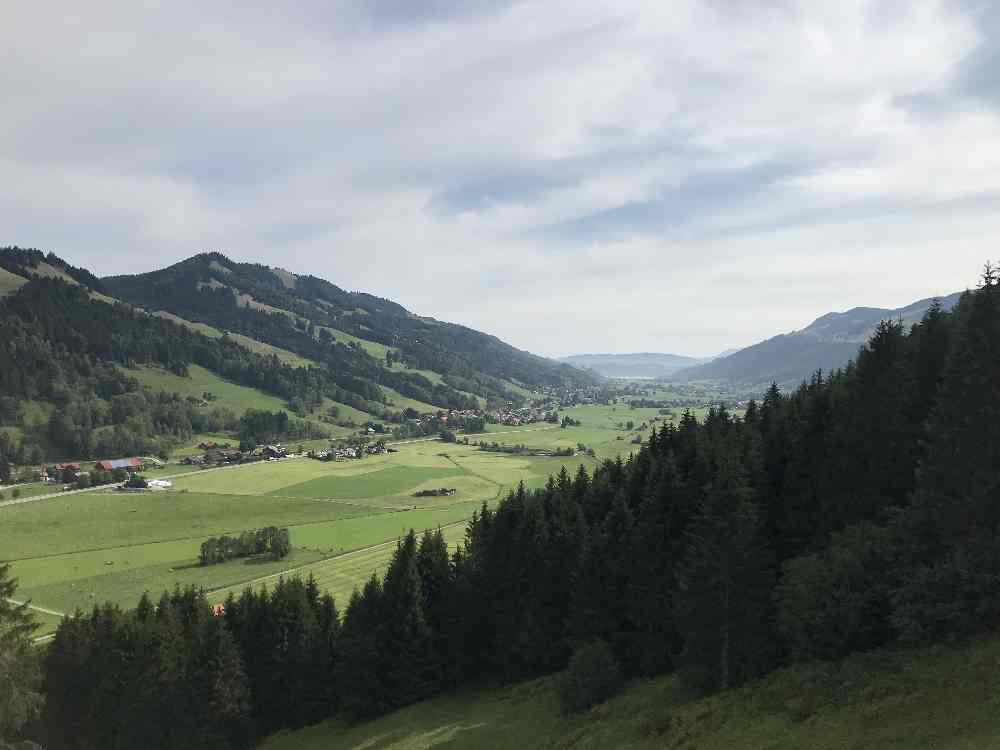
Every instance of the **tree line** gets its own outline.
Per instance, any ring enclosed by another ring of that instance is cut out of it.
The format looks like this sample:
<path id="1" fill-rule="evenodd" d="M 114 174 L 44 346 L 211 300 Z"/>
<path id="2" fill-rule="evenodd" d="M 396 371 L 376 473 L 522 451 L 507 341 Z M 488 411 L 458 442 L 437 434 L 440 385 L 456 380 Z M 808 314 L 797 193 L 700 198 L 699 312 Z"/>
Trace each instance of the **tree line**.
<path id="1" fill-rule="evenodd" d="M 232 559 L 268 554 L 272 560 L 281 560 L 291 552 L 290 534 L 288 528 L 279 528 L 271 526 L 262 529 L 245 531 L 235 537 L 224 535 L 207 539 L 200 547 L 199 561 L 202 566 L 222 563 Z"/>
<path id="2" fill-rule="evenodd" d="M 820 373 L 788 395 L 774 387 L 740 419 L 719 406 L 701 424 L 689 413 L 655 431 L 637 454 L 570 475 L 565 469 L 538 490 L 519 489 L 474 515 L 463 543 L 450 556 L 440 532 L 402 538 L 384 578 L 374 576 L 349 599 L 343 618 L 312 581 L 282 580 L 273 591 L 248 591 L 225 602 L 225 616 L 214 620 L 198 592 L 180 592 L 126 614 L 108 606 L 64 622 L 46 656 L 43 685 L 48 699 L 36 732 L 53 748 L 178 747 L 206 735 L 219 747 L 245 747 L 249 737 L 334 716 L 367 719 L 439 692 L 486 679 L 516 680 L 563 669 L 575 652 L 581 661 L 601 643 L 624 677 L 676 672 L 691 687 L 707 692 L 732 687 L 797 659 L 832 658 L 889 644 L 925 643 L 972 636 L 1000 622 L 1000 559 L 995 542 L 1000 526 L 1000 284 L 989 266 L 979 291 L 966 294 L 951 314 L 934 306 L 910 332 L 891 320 L 881 324 L 853 364 L 829 376 Z"/>

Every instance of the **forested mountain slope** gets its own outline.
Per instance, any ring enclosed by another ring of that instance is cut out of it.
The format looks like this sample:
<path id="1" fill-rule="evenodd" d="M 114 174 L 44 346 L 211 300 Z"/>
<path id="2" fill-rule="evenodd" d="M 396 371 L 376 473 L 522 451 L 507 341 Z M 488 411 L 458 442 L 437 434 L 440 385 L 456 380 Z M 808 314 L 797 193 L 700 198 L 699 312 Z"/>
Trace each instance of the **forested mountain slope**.
<path id="1" fill-rule="evenodd" d="M 492 336 L 461 326 L 415 315 L 392 301 L 359 292 L 347 292 L 329 282 L 310 275 L 302 276 L 263 265 L 233 262 L 219 253 L 200 254 L 162 270 L 139 275 L 107 277 L 101 281 L 117 297 L 149 310 L 163 310 L 186 319 L 237 332 L 330 365 L 355 372 L 360 377 L 389 386 L 409 396 L 434 403 L 429 395 L 436 387 L 424 377 L 393 365 L 401 364 L 410 369 L 432 371 L 444 377 L 436 389 L 471 392 L 493 400 L 507 400 L 517 395 L 510 382 L 529 387 L 593 383 L 592 375 L 517 349 Z M 351 352 L 335 346 L 336 342 L 348 342 Z"/>
<path id="2" fill-rule="evenodd" d="M 591 382 L 591 374 L 516 350 L 495 338 L 463 327 L 415 317 L 396 304 L 363 294 L 347 293 L 319 279 L 296 277 L 260 266 L 231 263 L 221 255 L 199 256 L 158 273 L 103 281 L 49 253 L 7 247 L 0 252 L 0 463 L 37 463 L 46 457 L 78 457 L 155 453 L 196 433 L 232 429 L 241 414 L 196 403 L 200 399 L 144 388 L 135 377 L 151 366 L 182 376 L 194 364 L 226 380 L 280 398 L 300 417 L 310 415 L 335 403 L 381 418 L 397 417 L 403 408 L 392 400 L 400 398 L 440 408 L 473 408 L 487 402 L 523 401 L 526 388 Z"/>
<path id="3" fill-rule="evenodd" d="M 710 362 L 678 371 L 671 376 L 674 380 L 719 380 L 746 386 L 767 385 L 774 381 L 783 386 L 793 386 L 806 380 L 819 370 L 830 372 L 842 367 L 854 357 L 881 320 L 901 321 L 906 327 L 918 322 L 931 305 L 933 299 L 924 299 L 898 309 L 859 307 L 840 313 L 826 313 L 801 330 L 779 335 Z M 939 299 L 943 309 L 950 310 L 962 295 L 955 293 Z"/>

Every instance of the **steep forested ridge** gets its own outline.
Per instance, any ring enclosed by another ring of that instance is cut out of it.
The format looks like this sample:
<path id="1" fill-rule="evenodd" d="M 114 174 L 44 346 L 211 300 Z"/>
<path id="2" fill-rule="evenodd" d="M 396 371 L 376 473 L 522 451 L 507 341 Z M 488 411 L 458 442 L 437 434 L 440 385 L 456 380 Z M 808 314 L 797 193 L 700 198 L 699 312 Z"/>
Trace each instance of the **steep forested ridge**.
<path id="1" fill-rule="evenodd" d="M 507 379 L 531 387 L 568 383 L 588 384 L 593 377 L 574 369 L 516 349 L 493 337 L 462 326 L 413 315 L 395 302 L 365 294 L 345 291 L 315 276 L 302 276 L 256 264 L 236 263 L 217 253 L 199 255 L 160 271 L 140 275 L 108 277 L 101 281 L 118 297 L 151 310 L 165 310 L 185 318 L 236 331 L 332 365 L 359 368 L 369 377 L 415 398 L 423 398 L 412 391 L 416 388 L 427 389 L 434 386 L 417 374 L 370 369 L 363 351 L 355 351 L 355 361 L 338 352 L 334 361 L 327 345 L 336 330 L 389 347 L 394 358 L 412 367 L 442 373 L 448 386 L 503 400 L 512 396 L 500 379 Z"/>
<path id="2" fill-rule="evenodd" d="M 518 351 L 489 336 L 465 328 L 414 317 L 392 302 L 361 294 L 347 293 L 317 278 L 294 278 L 301 295 L 289 292 L 281 276 L 262 266 L 231 263 L 221 255 L 199 256 L 164 271 L 140 277 L 119 277 L 105 282 L 51 254 L 17 248 L 0 248 L 0 267 L 17 277 L 19 286 L 0 298 L 0 427 L 16 427 L 25 433 L 19 442 L 0 429 L 0 463 L 38 463 L 46 455 L 85 457 L 157 452 L 198 432 L 231 429 L 240 415 L 198 407 L 192 400 L 144 389 L 121 368 L 152 364 L 183 376 L 190 365 L 198 365 L 227 380 L 282 397 L 299 415 L 313 412 L 327 399 L 377 415 L 390 414 L 383 385 L 411 398 L 442 407 L 473 408 L 480 404 L 470 392 L 493 401 L 522 401 L 507 376 L 528 384 L 560 385 L 589 375 Z M 164 310 L 294 351 L 317 366 L 292 367 L 275 357 L 254 353 L 228 335 L 213 337 L 150 313 Z M 361 346 L 341 341 L 329 332 L 335 324 L 338 331 L 363 333 L 367 341 L 398 339 L 382 362 Z M 36 401 L 50 406 L 48 424 L 25 424 L 24 404 Z M 443 382 L 432 382 L 424 374 L 391 364 L 405 360 L 409 365 L 444 374 Z M 235 287 L 212 282 L 217 276 L 252 292 L 253 302 Z"/>
<path id="3" fill-rule="evenodd" d="M 378 715 L 446 689 L 485 679 L 511 680 L 561 669 L 580 648 L 605 643 L 627 677 L 676 671 L 696 691 L 726 690 L 795 659 L 834 658 L 892 643 L 909 644 L 953 640 L 996 628 L 1000 621 L 1000 389 L 1000 281 L 989 267 L 979 291 L 966 294 L 951 314 L 934 305 L 911 332 L 891 321 L 883 322 L 853 364 L 829 377 L 818 375 L 787 396 L 774 387 L 740 419 L 718 408 L 701 424 L 688 413 L 676 426 L 668 422 L 636 455 L 570 476 L 565 470 L 538 491 L 518 488 L 494 508 L 484 507 L 469 525 L 466 543 L 449 558 L 441 533 L 404 537 L 383 580 L 375 576 L 348 601 L 343 618 L 312 582 L 282 581 L 270 592 L 249 591 L 226 602 L 224 617 L 214 618 L 202 594 L 180 591 L 127 613 L 109 605 L 63 623 L 45 659 L 46 708 L 37 732 L 52 748 L 246 746 L 248 737 L 338 714 L 357 719 Z"/>

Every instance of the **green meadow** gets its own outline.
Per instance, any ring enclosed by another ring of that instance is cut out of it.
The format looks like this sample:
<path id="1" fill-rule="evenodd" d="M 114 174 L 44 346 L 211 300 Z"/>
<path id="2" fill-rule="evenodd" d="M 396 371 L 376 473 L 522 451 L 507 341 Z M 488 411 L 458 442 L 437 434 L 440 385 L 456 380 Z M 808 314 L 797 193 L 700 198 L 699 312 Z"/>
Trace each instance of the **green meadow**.
<path id="1" fill-rule="evenodd" d="M 271 494 L 292 497 L 371 498 L 397 494 L 426 483 L 431 480 L 442 480 L 463 473 L 459 467 L 449 468 L 398 466 L 390 466 L 380 470 L 358 475 L 320 477 L 273 491 Z"/>
<path id="2" fill-rule="evenodd" d="M 0 296 L 12 293 L 16 291 L 28 281 L 26 279 L 5 269 L 0 268 Z"/>
<path id="3" fill-rule="evenodd" d="M 566 462 L 574 471 L 578 460 L 512 456 L 481 452 L 470 446 L 425 441 L 399 445 L 396 452 L 355 461 L 330 462 L 296 459 L 209 470 L 190 470 L 174 478 L 171 490 L 134 493 L 100 490 L 0 508 L 0 555 L 11 562 L 20 584 L 19 595 L 40 607 L 67 613 L 109 600 L 124 607 L 132 607 L 144 591 L 155 597 L 165 589 L 191 585 L 206 589 L 215 601 L 247 585 L 265 584 L 284 574 L 312 575 L 345 604 L 351 590 L 385 568 L 397 540 L 409 530 L 444 529 L 450 545 L 464 539 L 465 521 L 484 503 L 492 503 L 520 482 L 539 487 Z M 203 568 L 196 563 L 200 545 L 208 537 L 271 525 L 289 527 L 294 551 L 286 560 L 236 560 Z M 456 488 L 456 495 L 415 497 L 416 491 L 441 487 Z M 40 632 L 53 630 L 57 618 L 46 616 Z M 162 471 L 169 476 L 176 466 Z"/>
<path id="4" fill-rule="evenodd" d="M 729 750 L 736 747 L 775 750 L 859 750 L 870 748 L 977 750 L 1000 747 L 1000 713 L 996 696 L 1000 693 L 1000 638 L 970 644 L 913 651 L 889 651 L 858 655 L 841 662 L 806 663 L 776 672 L 761 680 L 702 699 L 688 693 L 673 676 L 633 681 L 621 695 L 586 712 L 563 717 L 559 712 L 557 692 L 558 675 L 518 684 L 465 690 L 422 702 L 367 723 L 350 725 L 336 720 L 275 735 L 261 745 L 262 750 L 528 750 L 547 748 L 574 748 L 578 750 L 684 748 L 688 750 Z"/>
<path id="5" fill-rule="evenodd" d="M 226 381 L 208 370 L 197 365 L 191 365 L 188 369 L 188 377 L 183 377 L 159 368 L 144 366 L 133 368 L 122 368 L 123 372 L 138 379 L 140 383 L 153 389 L 201 398 L 203 393 L 210 392 L 216 397 L 215 404 L 229 408 L 239 415 L 251 408 L 277 411 L 288 407 L 281 398 L 267 394 L 258 390 Z"/>
<path id="6" fill-rule="evenodd" d="M 155 597 L 174 586 L 202 586 L 216 602 L 248 585 L 265 585 L 283 574 L 312 575 L 344 605 L 352 589 L 386 566 L 397 540 L 409 530 L 443 529 L 450 546 L 462 542 L 466 521 L 485 503 L 492 503 L 522 482 L 529 487 L 540 487 L 564 466 L 573 473 L 580 464 L 592 468 L 601 458 L 627 454 L 638 447 L 629 442 L 637 433 L 618 428 L 628 418 L 638 424 L 656 411 L 617 407 L 578 407 L 565 411 L 582 424 L 568 429 L 535 424 L 519 430 L 492 425 L 490 432 L 468 438 L 549 450 L 585 444 L 595 449 L 596 458 L 581 454 L 574 457 L 523 456 L 481 451 L 475 446 L 433 440 L 398 444 L 395 452 L 354 461 L 329 462 L 295 459 L 208 470 L 172 465 L 155 473 L 174 477 L 171 490 L 137 493 L 99 490 L 0 508 L 0 558 L 11 561 L 20 583 L 19 595 L 37 606 L 61 612 L 86 609 L 106 600 L 131 608 L 145 590 Z M 285 560 L 237 560 L 206 567 L 196 565 L 201 543 L 207 538 L 271 525 L 289 527 L 293 551 Z M 191 379 L 148 369 L 138 371 L 151 384 L 171 388 L 183 382 L 189 394 L 211 389 L 223 401 L 266 408 L 258 392 L 229 384 L 192 367 Z M 456 495 L 415 497 L 416 491 L 444 487 L 456 489 Z M 43 633 L 52 631 L 58 618 L 40 615 Z M 23 495 L 51 490 L 49 486 L 24 486 Z M 221 441 L 225 436 L 197 436 Z"/>

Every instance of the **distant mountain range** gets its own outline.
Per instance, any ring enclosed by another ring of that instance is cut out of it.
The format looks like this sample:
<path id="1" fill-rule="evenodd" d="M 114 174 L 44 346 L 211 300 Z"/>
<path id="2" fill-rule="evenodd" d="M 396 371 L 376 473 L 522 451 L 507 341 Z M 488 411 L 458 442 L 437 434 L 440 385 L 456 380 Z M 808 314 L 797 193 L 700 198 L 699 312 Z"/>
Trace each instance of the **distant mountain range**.
<path id="1" fill-rule="evenodd" d="M 695 358 L 676 354 L 645 352 L 643 353 L 611 354 L 582 354 L 563 357 L 559 361 L 584 369 L 590 370 L 605 377 L 620 378 L 636 378 L 651 379 L 667 377 L 681 370 L 710 362 L 713 358 Z"/>
<path id="2" fill-rule="evenodd" d="M 880 321 L 888 319 L 899 320 L 908 325 L 918 323 L 935 298 L 927 298 L 898 309 L 859 307 L 843 312 L 828 313 L 818 318 L 804 329 L 777 336 L 706 363 L 700 363 L 673 372 L 668 377 L 677 381 L 715 380 L 742 386 L 764 386 L 773 381 L 784 386 L 793 386 L 807 379 L 819 369 L 828 372 L 842 367 L 855 356 Z M 938 298 L 945 309 L 950 310 L 959 300 L 961 292 Z"/>

